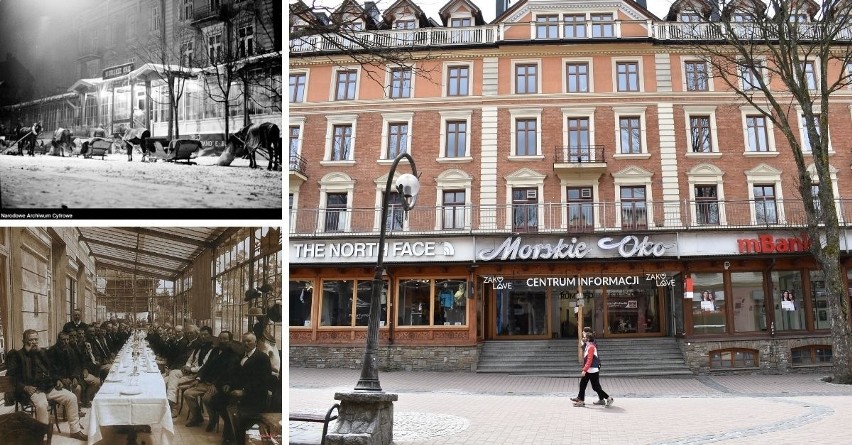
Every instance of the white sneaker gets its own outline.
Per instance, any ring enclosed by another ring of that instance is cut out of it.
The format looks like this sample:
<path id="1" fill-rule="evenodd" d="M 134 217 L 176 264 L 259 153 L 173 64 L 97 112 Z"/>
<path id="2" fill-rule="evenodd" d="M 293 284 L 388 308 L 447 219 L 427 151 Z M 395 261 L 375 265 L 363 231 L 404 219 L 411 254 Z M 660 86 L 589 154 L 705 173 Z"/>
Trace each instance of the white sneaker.
<path id="1" fill-rule="evenodd" d="M 605 406 L 607 407 L 611 406 L 614 402 L 614 398 L 610 397 L 608 397 L 605 402 Z"/>

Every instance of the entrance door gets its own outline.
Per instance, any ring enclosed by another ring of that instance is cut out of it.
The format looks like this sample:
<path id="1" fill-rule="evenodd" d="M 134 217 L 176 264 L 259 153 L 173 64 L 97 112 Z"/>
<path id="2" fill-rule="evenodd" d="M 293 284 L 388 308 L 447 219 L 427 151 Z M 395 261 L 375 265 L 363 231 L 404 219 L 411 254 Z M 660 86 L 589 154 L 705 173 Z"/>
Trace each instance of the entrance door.
<path id="1" fill-rule="evenodd" d="M 528 287 L 525 280 L 507 281 L 495 284 L 498 289 L 491 289 L 492 295 L 493 320 L 495 320 L 492 333 L 493 338 L 549 338 L 548 313 L 547 294 L 546 289 L 539 287 Z M 511 283 L 510 287 L 503 283 Z"/>
<path id="2" fill-rule="evenodd" d="M 566 338 L 577 339 L 579 327 L 578 319 L 582 313 L 583 320 L 582 327 L 591 327 L 594 332 L 600 332 L 600 328 L 599 311 L 596 307 L 600 301 L 602 294 L 601 289 L 594 289 L 584 290 L 584 295 L 582 306 L 579 306 L 576 297 L 577 288 L 565 288 L 553 287 L 553 295 L 557 302 L 557 310 L 559 314 L 560 327 L 558 331 L 559 333 L 559 338 Z"/>

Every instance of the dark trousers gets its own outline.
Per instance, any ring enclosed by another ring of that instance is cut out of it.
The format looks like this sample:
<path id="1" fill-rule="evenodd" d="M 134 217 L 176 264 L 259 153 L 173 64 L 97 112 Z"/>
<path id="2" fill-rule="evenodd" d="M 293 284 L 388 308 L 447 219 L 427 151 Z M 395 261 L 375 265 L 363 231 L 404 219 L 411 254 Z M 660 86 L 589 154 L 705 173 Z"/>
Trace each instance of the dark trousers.
<path id="1" fill-rule="evenodd" d="M 599 372 L 593 373 L 587 373 L 580 379 L 580 386 L 577 399 L 581 400 L 585 400 L 585 392 L 588 384 L 591 380 L 592 389 L 597 393 L 600 400 L 606 399 L 610 396 L 603 390 L 600 384 L 599 377 Z"/>

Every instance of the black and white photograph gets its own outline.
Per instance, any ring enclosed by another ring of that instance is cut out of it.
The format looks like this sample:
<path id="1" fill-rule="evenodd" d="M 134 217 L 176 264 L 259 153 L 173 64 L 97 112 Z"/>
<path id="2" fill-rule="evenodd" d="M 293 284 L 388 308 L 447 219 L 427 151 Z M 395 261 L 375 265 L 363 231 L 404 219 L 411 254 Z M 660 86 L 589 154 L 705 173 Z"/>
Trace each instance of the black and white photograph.
<path id="1" fill-rule="evenodd" d="M 0 214 L 5 219 L 107 218 L 112 219 L 154 218 L 167 219 L 280 218 L 283 205 L 282 186 L 282 2 L 271 0 L 0 0 Z"/>
<path id="2" fill-rule="evenodd" d="M 282 379 L 282 273 L 284 261 L 281 227 L 79 227 L 0 227 L 0 398 L 0 445 L 268 444 L 281 443 Z"/>

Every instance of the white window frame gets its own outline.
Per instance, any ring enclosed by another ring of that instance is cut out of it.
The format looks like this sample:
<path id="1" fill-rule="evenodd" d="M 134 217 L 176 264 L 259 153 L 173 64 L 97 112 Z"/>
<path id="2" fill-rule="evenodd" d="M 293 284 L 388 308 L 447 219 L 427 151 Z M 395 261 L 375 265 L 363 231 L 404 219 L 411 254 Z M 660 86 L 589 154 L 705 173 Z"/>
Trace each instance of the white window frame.
<path id="1" fill-rule="evenodd" d="M 518 108 L 509 110 L 510 116 L 510 152 L 508 158 L 511 161 L 517 161 L 540 160 L 545 158 L 542 152 L 541 140 L 542 136 L 542 121 L 541 116 L 542 112 L 542 108 Z M 536 155 L 530 155 L 522 156 L 516 155 L 517 142 L 516 137 L 516 121 L 519 119 L 532 119 L 536 119 Z"/>
<path id="2" fill-rule="evenodd" d="M 644 70 L 643 57 L 612 57 L 612 92 L 617 93 L 640 93 L 645 92 L 644 77 Z M 618 88 L 618 63 L 637 63 L 638 91 L 620 91 Z"/>
<path id="3" fill-rule="evenodd" d="M 288 136 L 288 157 L 289 155 L 289 127 L 299 126 L 299 136 L 297 153 L 296 154 L 301 156 L 304 140 L 304 130 L 305 116 L 299 116 L 289 115 Z"/>
<path id="4" fill-rule="evenodd" d="M 362 74 L 360 65 L 349 65 L 347 66 L 335 66 L 332 71 L 332 78 L 330 83 L 329 102 L 345 102 L 355 100 L 359 100 L 360 94 L 360 82 Z M 356 71 L 354 99 L 336 99 L 336 94 L 338 82 L 338 72 L 343 71 L 351 71 L 352 70 Z"/>
<path id="5" fill-rule="evenodd" d="M 817 91 L 819 87 L 820 81 L 821 72 L 820 68 L 819 59 L 817 58 L 808 58 L 802 61 L 802 65 L 808 64 L 812 64 L 813 68 L 813 75 L 814 87 L 813 89 L 809 88 L 809 91 Z M 805 76 L 805 80 L 807 80 L 807 76 Z M 802 68 L 804 71 L 804 66 Z"/>
<path id="6" fill-rule="evenodd" d="M 805 126 L 804 117 L 802 112 L 801 107 L 797 106 L 796 110 L 799 117 L 799 130 L 800 142 L 802 149 L 803 154 L 807 154 L 812 155 L 812 151 L 810 147 L 810 142 L 806 148 L 804 143 L 807 137 Z M 829 116 L 828 139 L 828 154 L 834 154 L 833 145 L 831 141 L 831 135 L 830 116 Z"/>
<path id="7" fill-rule="evenodd" d="M 564 157 L 563 159 L 567 159 L 567 155 L 566 151 L 570 141 L 569 132 L 569 128 L 566 121 L 570 118 L 587 118 L 589 121 L 589 143 L 590 147 L 595 145 L 595 120 L 594 116 L 595 112 L 595 107 L 566 107 L 561 109 L 562 113 L 562 149 Z M 593 153 L 590 155 L 595 156 L 595 162 L 602 162 L 602 159 L 596 159 L 602 155 L 599 153 Z"/>
<path id="8" fill-rule="evenodd" d="M 727 225 L 726 211 L 724 189 L 723 171 L 714 165 L 703 163 L 697 165 L 688 171 L 688 176 L 690 209 L 690 220 L 694 222 L 697 221 L 697 204 L 695 194 L 695 186 L 700 185 L 715 185 L 717 188 L 717 197 L 719 209 L 719 226 L 722 227 Z"/>
<path id="9" fill-rule="evenodd" d="M 446 230 L 463 230 L 461 229 L 444 229 L 442 224 L 444 203 L 443 200 L 443 194 L 445 190 L 459 190 L 463 189 L 465 192 L 465 223 L 463 229 L 469 231 L 472 227 L 472 202 L 471 198 L 473 177 L 464 171 L 456 169 L 452 169 L 441 172 L 436 179 L 437 198 L 438 202 L 436 206 L 435 221 L 435 225 L 434 229 L 437 231 Z"/>
<path id="10" fill-rule="evenodd" d="M 455 163 L 470 162 L 473 160 L 471 152 L 471 123 L 473 110 L 454 110 L 450 111 L 439 111 L 441 120 L 439 152 L 437 158 L 438 163 Z M 465 156 L 461 157 L 447 157 L 446 153 L 447 121 L 466 121 Z"/>
<path id="11" fill-rule="evenodd" d="M 511 61 L 511 95 L 520 95 L 524 96 L 531 95 L 538 95 L 542 94 L 542 66 L 541 59 L 520 59 Z M 516 65 L 534 65 L 537 67 L 536 72 L 536 93 L 518 93 L 516 87 L 516 82 L 517 78 L 516 69 Z"/>
<path id="12" fill-rule="evenodd" d="M 771 90 L 771 86 L 770 83 L 766 83 L 767 75 L 767 62 L 766 58 L 762 57 L 755 57 L 753 60 L 760 61 L 760 65 L 761 69 L 759 71 L 761 79 L 765 82 L 767 87 L 767 89 Z M 753 88 L 746 90 L 746 83 L 745 78 L 742 74 L 742 71 L 740 71 L 738 78 L 741 90 L 745 92 L 759 92 L 762 90 L 758 82 Z M 744 61 L 738 60 L 737 70 L 742 70 Z M 750 70 L 748 74 L 751 74 Z"/>
<path id="13" fill-rule="evenodd" d="M 325 147 L 323 159 L 319 164 L 325 166 L 355 165 L 355 152 L 357 141 L 357 126 L 358 114 L 347 114 L 345 115 L 332 115 L 326 116 L 327 123 L 327 127 Z M 338 161 L 330 159 L 334 140 L 334 125 L 352 125 L 352 134 L 350 150 L 351 152 L 351 159 Z"/>
<path id="14" fill-rule="evenodd" d="M 594 83 L 594 66 L 592 58 L 562 58 L 562 92 L 568 94 L 586 94 L 595 92 Z M 567 82 L 568 77 L 567 70 L 567 64 L 581 64 L 584 63 L 588 66 L 588 92 L 569 92 Z"/>
<path id="15" fill-rule="evenodd" d="M 711 66 L 704 57 L 691 55 L 685 55 L 680 57 L 681 63 L 681 77 L 682 91 L 692 93 L 705 93 L 714 91 L 714 84 L 712 75 Z M 702 91 L 700 90 L 688 90 L 688 84 L 686 74 L 686 62 L 703 62 L 705 65 L 707 76 L 707 90 Z"/>
<path id="16" fill-rule="evenodd" d="M 352 212 L 355 180 L 351 179 L 346 173 L 334 172 L 326 175 L 320 180 L 320 198 L 319 209 L 326 209 L 327 205 L 327 195 L 330 193 L 347 193 L 347 205 L 345 213 L 345 220 L 343 232 L 351 232 Z M 317 220 L 317 233 L 325 233 L 325 222 L 327 210 L 319 213 Z"/>
<path id="17" fill-rule="evenodd" d="M 646 219 L 648 228 L 657 227 L 656 221 L 654 219 L 653 193 L 652 182 L 653 173 L 639 167 L 631 166 L 612 174 L 614 181 L 614 199 L 615 207 L 613 211 L 615 214 L 615 228 L 622 228 L 621 213 L 621 188 L 629 186 L 645 186 L 646 194 Z"/>
<path id="18" fill-rule="evenodd" d="M 613 107 L 615 130 L 615 151 L 613 155 L 615 159 L 649 159 L 652 154 L 648 151 L 647 138 L 647 130 L 646 107 L 628 106 L 624 107 Z M 626 153 L 622 153 L 621 146 L 620 119 L 623 117 L 637 116 L 637 114 L 640 118 L 642 152 L 634 154 Z"/>
<path id="19" fill-rule="evenodd" d="M 404 112 L 402 113 L 382 113 L 383 120 L 382 125 L 381 145 L 380 158 L 376 161 L 381 165 L 392 165 L 394 158 L 388 159 L 388 145 L 389 125 L 397 123 L 406 123 L 408 130 L 405 152 L 413 156 L 412 150 L 413 146 L 412 142 L 413 130 L 412 122 L 414 112 Z"/>
<path id="20" fill-rule="evenodd" d="M 775 195 L 775 201 L 777 216 L 777 220 L 776 225 L 784 224 L 786 220 L 784 212 L 784 203 L 781 179 L 782 172 L 766 164 L 760 164 L 752 169 L 744 172 L 747 176 L 748 192 L 748 197 L 750 205 L 750 217 L 752 226 L 757 224 L 756 218 L 755 199 L 753 188 L 755 184 L 770 184 L 774 185 Z"/>
<path id="21" fill-rule="evenodd" d="M 775 142 L 774 133 L 774 126 L 771 119 L 767 117 L 758 110 L 751 106 L 743 106 L 741 109 L 741 122 L 743 134 L 743 146 L 744 150 L 743 155 L 747 157 L 775 157 L 779 155 Z M 748 129 L 746 121 L 747 116 L 751 116 L 752 115 L 759 115 L 763 117 L 766 123 L 768 151 L 767 152 L 749 151 L 748 134 Z"/>
<path id="22" fill-rule="evenodd" d="M 448 61 L 443 63 L 442 74 L 442 97 L 451 98 L 464 98 L 472 96 L 474 84 L 474 77 L 473 62 L 455 61 Z M 452 96 L 448 95 L 449 79 L 449 69 L 452 67 L 460 67 L 463 66 L 468 68 L 468 90 L 466 95 L 458 95 Z"/>
<path id="23" fill-rule="evenodd" d="M 380 231 L 382 222 L 381 220 L 381 216 L 383 205 L 383 196 L 387 186 L 388 174 L 387 172 L 374 181 L 376 187 L 374 205 L 374 212 L 373 231 L 378 232 Z M 397 171 L 392 181 L 392 185 L 390 192 L 393 194 L 396 190 L 393 185 L 395 184 L 400 175 L 406 173 L 402 171 Z M 403 220 L 403 227 L 397 231 L 408 231 L 410 227 L 410 218 L 404 217 Z M 388 208 L 387 216 L 392 216 L 394 207 L 389 205 Z M 402 207 L 395 207 L 402 211 L 403 211 Z"/>
<path id="24" fill-rule="evenodd" d="M 288 103 L 300 104 L 308 101 L 308 86 L 311 79 L 311 70 L 290 70 L 287 74 L 287 96 Z M 305 74 L 305 93 L 302 98 L 302 102 L 289 102 L 290 98 L 290 76 L 295 74 L 296 75 L 301 74 Z"/>
<path id="25" fill-rule="evenodd" d="M 716 116 L 716 105 L 699 106 L 695 105 L 683 106 L 685 120 L 686 148 L 686 157 L 700 157 L 704 158 L 711 157 L 722 157 L 718 145 L 718 138 Z M 711 153 L 694 152 L 692 147 L 691 116 L 709 116 L 710 120 Z"/>
<path id="26" fill-rule="evenodd" d="M 408 67 L 401 65 L 391 65 L 386 67 L 385 72 L 385 93 L 387 99 L 400 100 L 415 98 L 415 78 L 417 77 L 415 74 L 415 66 Z M 392 69 L 407 69 L 410 73 L 410 79 L 409 96 L 405 97 L 404 96 L 398 97 L 391 97 L 392 85 Z M 357 96 L 357 84 L 356 86 L 356 98 Z"/>
<path id="27" fill-rule="evenodd" d="M 838 169 L 830 165 L 829 164 L 830 179 L 833 192 L 835 199 L 835 209 L 839 220 L 843 221 L 844 219 L 842 215 L 842 209 L 839 204 L 840 202 L 840 196 L 837 181 L 837 175 Z M 821 184 L 818 177 L 815 165 L 812 163 L 806 168 L 810 176 L 812 184 Z"/>
<path id="28" fill-rule="evenodd" d="M 543 228 L 542 219 L 544 212 L 543 193 L 544 181 L 547 175 L 528 168 L 522 168 L 506 176 L 505 197 L 506 211 L 505 224 L 505 229 L 511 231 L 513 223 L 511 213 L 513 208 L 512 191 L 515 188 L 536 188 L 539 197 L 537 205 L 538 219 L 539 229 Z"/>

